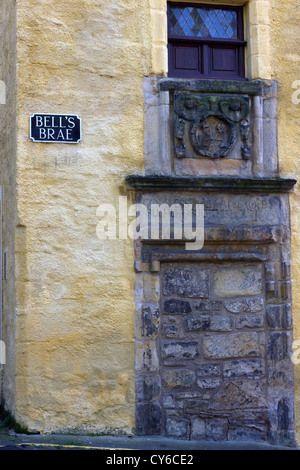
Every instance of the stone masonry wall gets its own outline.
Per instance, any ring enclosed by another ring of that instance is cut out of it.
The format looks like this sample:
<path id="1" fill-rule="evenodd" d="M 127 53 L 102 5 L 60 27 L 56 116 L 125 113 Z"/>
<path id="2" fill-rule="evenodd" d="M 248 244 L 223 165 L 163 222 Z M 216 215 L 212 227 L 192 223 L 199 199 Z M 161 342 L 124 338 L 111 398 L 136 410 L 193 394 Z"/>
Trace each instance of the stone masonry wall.
<path id="1" fill-rule="evenodd" d="M 140 304 L 137 325 L 140 340 L 137 344 L 137 431 L 141 434 L 157 433 L 184 439 L 219 440 L 280 440 L 290 441 L 293 418 L 292 404 L 289 394 L 277 401 L 276 386 L 288 385 L 290 381 L 281 368 L 280 362 L 288 360 L 291 341 L 292 314 L 289 302 L 279 305 L 268 304 L 263 263 L 190 263 L 163 263 L 160 276 L 161 291 L 160 304 L 148 303 Z M 152 294 L 148 291 L 148 299 L 158 298 L 158 276 L 142 273 L 149 289 L 152 285 Z"/>
<path id="2" fill-rule="evenodd" d="M 250 439 L 260 437 L 267 438 L 268 426 L 265 350 L 265 300 L 263 292 L 262 266 L 255 267 L 247 265 L 231 266 L 207 265 L 192 264 L 164 264 L 162 272 L 162 336 L 160 344 L 160 352 L 163 369 L 163 409 L 165 432 L 171 436 L 199 439 L 231 440 L 241 436 Z"/>
<path id="3" fill-rule="evenodd" d="M 178 242 L 137 240 L 135 245 L 136 259 L 136 432 L 141 435 L 160 434 L 184 439 L 225 440 L 254 440 L 290 444 L 294 442 L 294 422 L 292 344 L 291 268 L 289 256 L 288 200 L 285 196 L 245 194 L 194 193 L 146 192 L 137 196 L 140 202 L 198 201 L 205 204 L 205 244 L 200 252 L 189 252 Z M 235 209 L 234 198 L 239 198 L 239 217 Z M 256 207 L 261 209 L 253 212 Z"/>

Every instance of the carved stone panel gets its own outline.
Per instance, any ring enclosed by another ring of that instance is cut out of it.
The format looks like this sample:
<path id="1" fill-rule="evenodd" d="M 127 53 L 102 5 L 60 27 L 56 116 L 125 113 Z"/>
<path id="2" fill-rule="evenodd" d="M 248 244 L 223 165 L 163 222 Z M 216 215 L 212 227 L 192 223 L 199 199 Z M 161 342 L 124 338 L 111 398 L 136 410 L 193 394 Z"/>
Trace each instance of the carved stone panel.
<path id="1" fill-rule="evenodd" d="M 182 93 L 175 93 L 174 98 L 174 122 L 175 152 L 176 158 L 199 158 L 220 159 L 224 158 L 250 160 L 251 158 L 251 145 L 249 141 L 250 135 L 250 104 L 249 97 L 245 96 L 233 96 L 228 97 L 212 95 L 201 95 Z"/>
<path id="2" fill-rule="evenodd" d="M 145 173 L 151 175 L 204 176 L 273 177 L 278 175 L 277 134 L 277 85 L 275 81 L 268 82 L 260 80 L 249 81 L 229 80 L 188 80 L 146 77 L 144 81 L 145 107 L 144 133 L 145 137 Z"/>

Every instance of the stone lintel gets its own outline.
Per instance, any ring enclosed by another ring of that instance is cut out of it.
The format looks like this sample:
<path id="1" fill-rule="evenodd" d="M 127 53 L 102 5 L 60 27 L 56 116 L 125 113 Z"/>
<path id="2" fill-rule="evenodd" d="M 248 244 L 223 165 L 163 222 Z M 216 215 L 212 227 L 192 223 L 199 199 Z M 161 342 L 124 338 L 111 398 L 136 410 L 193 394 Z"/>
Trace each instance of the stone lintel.
<path id="1" fill-rule="evenodd" d="M 236 261 L 252 262 L 266 261 L 266 256 L 261 253 L 248 253 L 241 252 L 237 253 L 201 253 L 197 252 L 191 254 L 186 251 L 180 252 L 169 252 L 156 252 L 152 253 L 151 260 L 154 261 L 184 261 L 213 262 L 229 262 Z"/>
<path id="2" fill-rule="evenodd" d="M 205 192 L 210 192 L 219 191 L 249 193 L 255 192 L 264 193 L 283 193 L 291 191 L 297 182 L 297 180 L 289 178 L 244 178 L 222 177 L 197 177 L 149 175 L 130 175 L 126 177 L 126 182 L 128 189 L 134 190 L 153 191 L 164 191 L 162 190 L 172 191 L 176 190 L 183 191 L 197 191 L 205 190 Z"/>
<path id="3" fill-rule="evenodd" d="M 193 252 L 192 254 L 186 251 L 181 253 L 179 252 L 158 252 L 152 253 L 151 262 L 148 266 L 144 266 L 144 269 L 139 269 L 144 271 L 159 272 L 161 268 L 160 262 L 173 261 L 179 261 L 192 262 L 196 261 L 201 262 L 228 262 L 237 261 L 254 262 L 265 261 L 266 258 L 264 254 L 256 253 L 230 253 L 226 254 L 218 253 L 197 253 Z"/>
<path id="4" fill-rule="evenodd" d="M 231 80 L 189 79 L 170 79 L 166 78 L 159 81 L 159 87 L 161 91 L 187 91 L 198 92 L 221 93 L 243 94 L 252 95 L 263 95 L 264 82 L 260 80 L 248 81 L 250 80 Z"/>
<path id="5" fill-rule="evenodd" d="M 160 272 L 161 268 L 161 262 L 176 261 L 192 262 L 196 261 L 201 262 L 234 262 L 238 261 L 251 262 L 262 262 L 266 261 L 266 255 L 262 253 L 257 253 L 251 252 L 246 253 L 242 252 L 238 253 L 204 253 L 183 251 L 181 252 L 170 251 L 168 252 L 152 252 L 150 262 L 135 261 L 135 268 L 136 272 Z"/>

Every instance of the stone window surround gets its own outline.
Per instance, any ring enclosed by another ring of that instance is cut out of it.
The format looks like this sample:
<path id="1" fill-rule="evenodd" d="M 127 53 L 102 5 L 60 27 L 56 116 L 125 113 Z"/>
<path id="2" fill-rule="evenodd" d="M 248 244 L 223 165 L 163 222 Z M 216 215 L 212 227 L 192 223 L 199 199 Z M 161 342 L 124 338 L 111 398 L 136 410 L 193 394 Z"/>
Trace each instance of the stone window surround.
<path id="1" fill-rule="evenodd" d="M 278 169 L 277 152 L 277 98 L 278 86 L 276 81 L 272 80 L 232 81 L 199 79 L 181 79 L 165 78 L 160 76 L 144 77 L 144 96 L 145 102 L 144 125 L 144 149 L 145 171 L 146 175 L 169 175 L 174 174 L 173 164 L 172 129 L 171 120 L 172 108 L 170 95 L 177 91 L 193 93 L 209 93 L 232 96 L 244 93 L 250 97 L 252 102 L 252 144 L 253 162 L 252 171 L 254 177 L 273 177 L 277 175 Z M 216 176 L 216 175 L 203 175 L 201 176 Z"/>
<path id="2" fill-rule="evenodd" d="M 258 78 L 265 79 L 271 79 L 270 28 L 270 6 L 268 0 L 249 0 L 244 7 L 244 15 L 245 39 L 248 43 L 245 53 L 245 57 L 246 77 L 253 80 Z M 167 34 L 167 0 L 150 0 L 150 23 L 152 38 L 152 73 L 158 75 L 166 76 L 168 72 L 168 62 L 167 45 L 168 41 Z M 246 3 L 242 0 L 221 1 L 215 0 L 209 2 L 204 0 L 196 3 L 215 5 L 219 4 L 243 6 Z M 183 3 L 188 0 L 179 0 Z"/>

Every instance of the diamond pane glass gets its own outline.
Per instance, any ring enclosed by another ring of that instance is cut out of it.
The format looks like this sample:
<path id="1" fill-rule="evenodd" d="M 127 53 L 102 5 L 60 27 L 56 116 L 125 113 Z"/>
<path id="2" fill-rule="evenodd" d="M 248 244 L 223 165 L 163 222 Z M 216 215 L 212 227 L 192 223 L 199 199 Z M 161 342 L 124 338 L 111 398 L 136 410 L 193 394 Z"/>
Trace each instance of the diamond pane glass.
<path id="1" fill-rule="evenodd" d="M 237 16 L 237 12 L 233 10 L 186 7 L 174 7 L 176 6 L 170 8 L 170 36 L 188 37 L 234 39 L 238 39 Z"/>

